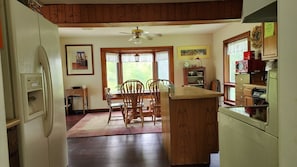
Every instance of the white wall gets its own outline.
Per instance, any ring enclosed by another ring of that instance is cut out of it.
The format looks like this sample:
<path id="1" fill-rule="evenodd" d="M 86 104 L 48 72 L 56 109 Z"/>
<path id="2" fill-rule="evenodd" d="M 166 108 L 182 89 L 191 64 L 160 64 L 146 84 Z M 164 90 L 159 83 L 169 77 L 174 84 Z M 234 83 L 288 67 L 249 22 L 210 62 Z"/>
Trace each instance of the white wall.
<path id="1" fill-rule="evenodd" d="M 279 107 L 278 105 L 279 113 L 279 167 L 293 167 L 297 166 L 297 157 L 296 159 L 297 151 L 297 92 L 296 88 L 297 84 L 296 65 L 297 61 L 297 46 L 296 42 L 297 36 L 297 23 L 296 19 L 297 15 L 297 9 L 296 11 L 297 1 L 295 0 L 279 0 L 278 3 L 278 39 L 279 71 L 279 87 L 278 91 L 279 95 Z"/>
<path id="2" fill-rule="evenodd" d="M 95 109 L 106 108 L 106 102 L 102 100 L 102 83 L 101 81 L 102 77 L 101 75 L 100 48 L 121 47 L 137 47 L 139 46 L 128 42 L 129 36 L 124 36 L 122 37 L 95 37 L 73 38 L 61 38 L 61 51 L 63 67 L 64 79 L 64 85 L 65 89 L 75 86 L 87 85 L 89 93 L 89 109 Z M 213 69 L 214 69 L 212 58 L 212 34 L 190 34 L 186 35 L 182 35 L 168 36 L 157 37 L 152 40 L 148 40 L 143 42 L 139 47 L 154 46 L 174 46 L 174 81 L 177 87 L 183 85 L 183 61 L 179 60 L 177 56 L 177 46 L 205 45 L 210 45 L 210 58 L 202 60 L 205 67 L 206 65 L 206 81 L 208 82 L 215 78 Z M 67 76 L 66 72 L 65 53 L 65 44 L 93 44 L 94 66 L 94 75 L 87 75 Z M 76 98 L 76 102 L 75 109 L 81 109 L 80 105 L 81 99 Z"/>
<path id="3" fill-rule="evenodd" d="M 253 29 L 256 25 L 261 25 L 258 23 L 253 23 L 245 24 L 238 22 L 234 22 L 236 23 L 231 23 L 227 26 L 221 29 L 215 33 L 213 35 L 213 59 L 214 69 L 213 69 L 215 74 L 214 74 L 219 81 L 220 79 L 221 88 L 222 93 L 224 91 L 223 86 L 224 79 L 223 78 L 223 41 L 230 38 L 248 31 L 252 31 Z M 223 101 L 223 95 L 220 99 L 220 102 L 222 105 Z"/>
<path id="4" fill-rule="evenodd" d="M 223 41 L 230 38 L 248 31 L 252 31 L 255 26 L 260 24 L 258 23 L 245 23 L 235 22 L 237 23 L 232 23 L 213 34 L 213 59 L 215 75 L 221 82 L 221 90 L 223 90 L 223 65 Z"/>

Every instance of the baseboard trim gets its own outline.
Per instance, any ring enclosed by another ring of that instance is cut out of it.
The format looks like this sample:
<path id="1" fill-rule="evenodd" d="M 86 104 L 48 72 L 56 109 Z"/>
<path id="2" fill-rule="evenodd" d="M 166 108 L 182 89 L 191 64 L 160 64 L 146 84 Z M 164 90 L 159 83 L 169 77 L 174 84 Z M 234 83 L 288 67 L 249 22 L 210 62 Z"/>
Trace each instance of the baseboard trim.
<path id="1" fill-rule="evenodd" d="M 86 113 L 90 113 L 101 112 L 107 112 L 110 110 L 106 109 L 89 109 L 89 111 L 88 109 Z"/>
<path id="2" fill-rule="evenodd" d="M 109 110 L 105 108 L 106 109 L 103 108 L 101 109 L 89 109 L 85 111 L 86 114 L 89 113 L 104 112 L 108 112 Z M 73 110 L 68 113 L 72 114 L 82 114 L 83 112 L 83 110 Z"/>

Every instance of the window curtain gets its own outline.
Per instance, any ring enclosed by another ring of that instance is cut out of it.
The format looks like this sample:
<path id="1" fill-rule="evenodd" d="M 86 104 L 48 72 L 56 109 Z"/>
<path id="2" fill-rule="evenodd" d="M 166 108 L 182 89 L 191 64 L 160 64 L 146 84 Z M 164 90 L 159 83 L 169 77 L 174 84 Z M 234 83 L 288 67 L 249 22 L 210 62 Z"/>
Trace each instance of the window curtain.
<path id="1" fill-rule="evenodd" d="M 241 60 L 243 60 L 243 53 L 248 50 L 248 41 L 246 38 L 244 39 L 230 43 L 228 45 L 227 56 L 229 56 L 229 69 L 230 75 L 229 81 L 231 82 L 235 82 L 235 78 L 236 66 L 235 62 Z"/>
<path id="2" fill-rule="evenodd" d="M 150 53 L 143 53 L 139 54 L 139 62 L 153 62 L 153 55 Z M 135 54 L 122 54 L 122 62 L 135 62 Z"/>
<path id="3" fill-rule="evenodd" d="M 156 61 L 168 61 L 168 51 L 164 51 L 162 52 L 156 52 Z"/>
<path id="4" fill-rule="evenodd" d="M 246 51 L 247 51 L 247 45 L 248 47 L 247 42 L 248 42 L 247 39 L 244 39 L 234 42 L 228 44 L 228 50 L 227 52 L 229 56 L 240 56 L 238 57 L 242 56 L 243 59 L 243 52 Z"/>
<path id="5" fill-rule="evenodd" d="M 106 53 L 106 62 L 114 62 L 118 63 L 119 61 L 119 54 L 117 53 Z"/>
<path id="6" fill-rule="evenodd" d="M 168 79 L 169 81 L 169 64 L 168 51 L 164 51 L 160 52 L 157 52 L 156 55 L 157 66 L 158 70 L 157 69 L 158 73 L 158 79 Z"/>

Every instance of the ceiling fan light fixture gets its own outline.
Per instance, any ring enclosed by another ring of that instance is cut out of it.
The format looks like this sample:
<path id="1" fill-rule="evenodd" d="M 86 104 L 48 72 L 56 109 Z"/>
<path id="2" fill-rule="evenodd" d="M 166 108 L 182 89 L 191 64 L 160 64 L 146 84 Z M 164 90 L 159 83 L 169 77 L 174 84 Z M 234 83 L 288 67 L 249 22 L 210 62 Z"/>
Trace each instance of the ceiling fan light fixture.
<path id="1" fill-rule="evenodd" d="M 138 37 L 134 38 L 133 38 L 132 42 L 137 45 L 141 44 L 142 43 L 142 39 Z"/>
<path id="2" fill-rule="evenodd" d="M 132 42 L 137 45 L 141 44 L 142 42 L 142 40 L 152 40 L 154 36 L 155 37 L 159 37 L 163 35 L 159 33 L 155 34 L 152 34 L 148 32 L 145 32 L 137 26 L 135 30 L 134 28 L 130 34 L 133 36 L 127 41 Z M 125 34 L 127 34 L 126 32 Z"/>

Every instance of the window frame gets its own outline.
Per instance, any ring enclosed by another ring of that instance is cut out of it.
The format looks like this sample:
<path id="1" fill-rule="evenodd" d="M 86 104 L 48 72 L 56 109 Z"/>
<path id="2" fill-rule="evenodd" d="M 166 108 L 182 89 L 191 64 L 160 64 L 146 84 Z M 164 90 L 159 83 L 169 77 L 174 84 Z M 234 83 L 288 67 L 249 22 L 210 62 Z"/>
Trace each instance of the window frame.
<path id="1" fill-rule="evenodd" d="M 224 89 L 224 104 L 235 106 L 235 101 L 229 99 L 228 89 L 231 88 L 235 88 L 235 82 L 230 82 L 229 77 L 230 79 L 230 73 L 229 64 L 230 62 L 229 57 L 227 54 L 228 48 L 228 44 L 234 42 L 247 38 L 248 42 L 247 41 L 248 46 L 247 47 L 249 52 L 250 48 L 250 31 L 248 31 L 241 34 L 235 36 L 231 38 L 227 39 L 223 41 L 223 71 L 224 77 L 223 75 L 224 83 L 223 85 Z"/>
<path id="2" fill-rule="evenodd" d="M 174 81 L 174 63 L 173 46 L 166 46 L 162 47 L 141 47 L 121 48 L 101 48 L 101 61 L 102 91 L 103 99 L 105 99 L 104 94 L 104 88 L 107 87 L 107 80 L 106 61 L 106 54 L 109 53 L 118 53 L 120 57 L 122 53 L 132 53 L 134 54 L 139 53 L 137 54 L 144 53 L 152 53 L 154 57 L 153 58 L 153 79 L 157 79 L 158 70 L 155 58 L 156 54 L 155 53 L 157 52 L 166 51 L 168 52 L 169 60 L 168 59 L 169 65 L 169 78 L 173 83 Z M 119 84 L 123 83 L 122 69 L 121 65 L 121 59 L 119 59 L 118 70 L 118 80 Z M 120 98 L 116 96 L 115 96 L 115 98 Z"/>

